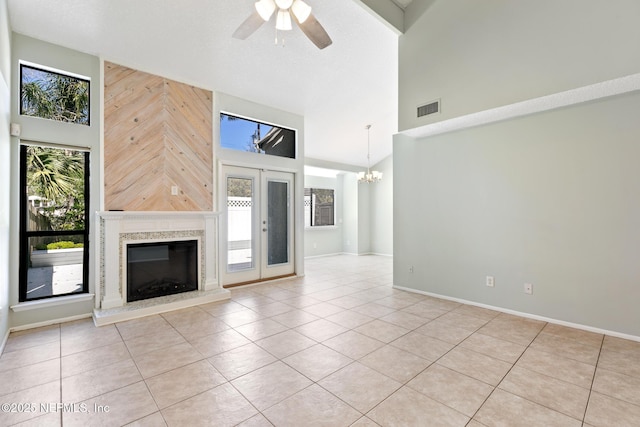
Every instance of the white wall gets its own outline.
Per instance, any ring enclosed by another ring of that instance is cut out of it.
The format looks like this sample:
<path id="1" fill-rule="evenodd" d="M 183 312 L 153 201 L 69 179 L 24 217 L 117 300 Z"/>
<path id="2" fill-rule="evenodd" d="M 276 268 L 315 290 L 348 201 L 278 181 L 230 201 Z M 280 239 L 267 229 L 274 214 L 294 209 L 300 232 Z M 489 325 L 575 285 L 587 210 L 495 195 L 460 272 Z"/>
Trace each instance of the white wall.
<path id="1" fill-rule="evenodd" d="M 360 255 L 371 253 L 371 187 L 370 189 L 371 184 L 362 183 L 358 183 L 357 201 L 358 211 L 358 244 L 356 253 Z"/>
<path id="2" fill-rule="evenodd" d="M 408 8 L 407 13 L 417 10 L 423 15 L 405 17 L 413 23 L 399 41 L 399 131 L 467 114 L 588 85 L 640 72 L 640 55 L 635 54 L 640 36 L 640 27 L 637 23 L 640 12 L 640 3 L 636 0 L 585 1 L 581 0 L 506 1 L 502 0 L 437 0 L 426 9 Z M 421 118 L 416 118 L 416 106 L 440 98 L 443 113 Z"/>
<path id="3" fill-rule="evenodd" d="M 493 306 L 640 337 L 640 287 L 637 282 L 640 275 L 640 171 L 638 167 L 640 123 L 636 118 L 640 107 L 640 92 L 419 140 L 398 136 L 394 144 L 395 181 L 394 194 L 394 284 Z M 486 275 L 495 276 L 495 289 L 484 286 Z M 533 295 L 524 294 L 523 285 L 533 283 Z M 414 209 L 403 209 L 404 203 L 412 200 Z M 407 272 L 414 265 L 414 274 Z"/>
<path id="4" fill-rule="evenodd" d="M 305 227 L 305 257 L 309 257 L 343 253 L 343 231 L 344 227 L 343 214 L 343 197 L 342 180 L 339 176 L 333 177 L 321 177 L 309 175 L 305 175 L 305 188 L 334 189 L 335 217 L 335 226 Z"/>
<path id="5" fill-rule="evenodd" d="M 393 161 L 392 156 L 389 156 L 373 166 L 372 170 L 376 170 L 383 173 L 383 180 L 371 185 L 370 206 L 370 248 L 372 253 L 376 254 L 393 256 Z M 404 206 L 408 209 L 412 209 L 412 206 Z"/>
<path id="6" fill-rule="evenodd" d="M 635 306 L 640 297 L 638 252 L 640 248 L 640 171 L 637 167 L 640 95 L 635 92 L 592 102 L 415 140 L 403 134 L 394 137 L 394 280 L 396 285 L 638 337 L 640 337 L 640 313 Z M 403 130 L 638 73 L 640 65 L 634 42 L 640 39 L 640 2 L 629 0 L 585 3 L 577 0 L 530 2 L 454 0 L 436 0 L 400 39 L 399 128 Z M 442 113 L 422 119 L 415 119 L 415 106 L 438 97 L 442 99 Z M 485 287 L 486 275 L 496 276 L 496 288 Z M 533 283 L 533 295 L 524 295 L 524 282 Z M 413 209 L 403 208 L 413 202 Z"/>
<path id="7" fill-rule="evenodd" d="M 371 253 L 371 246 L 370 191 L 369 184 L 364 184 L 358 182 L 356 173 L 346 173 L 342 176 L 344 193 L 343 202 L 344 209 L 343 230 L 343 252 L 348 254 L 363 255 Z"/>
<path id="8" fill-rule="evenodd" d="M 342 240 L 344 253 L 353 254 L 359 254 L 358 246 L 359 224 L 358 181 L 355 173 L 347 173 L 339 177 L 342 179 L 343 191 L 343 227 L 344 225 Z"/>
<path id="9" fill-rule="evenodd" d="M 99 210 L 102 191 L 100 184 L 100 166 L 102 161 L 100 142 L 101 128 L 100 121 L 100 99 L 101 74 L 99 58 L 21 35 L 13 32 L 11 68 L 13 76 L 19 76 L 19 61 L 23 60 L 86 76 L 91 79 L 90 90 L 90 126 L 76 125 L 20 115 L 17 107 L 12 110 L 11 121 L 20 124 L 22 128 L 21 140 L 60 144 L 68 146 L 86 147 L 90 149 L 91 180 L 90 189 L 90 213 Z M 17 248 L 11 251 L 10 256 L 10 304 L 18 304 L 19 294 L 18 286 L 19 246 L 19 139 L 13 136 L 11 146 L 11 195 L 11 225 L 10 248 Z M 93 301 L 67 303 L 53 307 L 33 309 L 11 313 L 11 327 L 17 327 L 84 315 L 92 312 Z M 95 287 L 95 255 L 97 237 L 94 218 L 89 218 L 90 230 L 89 292 L 93 294 Z M 11 88 L 12 105 L 19 105 L 19 78 L 13 78 Z"/>
<path id="10" fill-rule="evenodd" d="M 10 111 L 10 95 L 11 77 L 10 73 L 11 53 L 11 32 L 8 20 L 7 4 L 6 0 L 0 0 L 0 355 L 2 352 L 9 328 L 9 264 L 10 242 L 9 238 L 10 232 L 9 226 L 11 213 L 10 206 L 11 159 L 10 150 L 11 139 L 9 135 Z"/>

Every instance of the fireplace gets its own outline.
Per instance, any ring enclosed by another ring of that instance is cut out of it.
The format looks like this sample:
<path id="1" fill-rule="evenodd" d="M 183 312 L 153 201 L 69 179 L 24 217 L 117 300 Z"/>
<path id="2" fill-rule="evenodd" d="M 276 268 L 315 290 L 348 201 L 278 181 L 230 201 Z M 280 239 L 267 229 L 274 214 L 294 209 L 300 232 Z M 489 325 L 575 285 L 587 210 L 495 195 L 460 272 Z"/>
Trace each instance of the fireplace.
<path id="1" fill-rule="evenodd" d="M 127 244 L 127 302 L 130 302 L 198 290 L 198 240 L 188 240 L 131 244 Z"/>
<path id="2" fill-rule="evenodd" d="M 99 326 L 207 303 L 228 299 L 231 292 L 222 288 L 218 280 L 217 253 L 218 212 L 156 212 L 114 211 L 110 212 L 96 212 L 99 238 L 96 274 L 94 321 Z M 168 264 L 173 267 L 160 267 L 159 264 Z M 131 246 L 132 255 L 128 254 Z"/>

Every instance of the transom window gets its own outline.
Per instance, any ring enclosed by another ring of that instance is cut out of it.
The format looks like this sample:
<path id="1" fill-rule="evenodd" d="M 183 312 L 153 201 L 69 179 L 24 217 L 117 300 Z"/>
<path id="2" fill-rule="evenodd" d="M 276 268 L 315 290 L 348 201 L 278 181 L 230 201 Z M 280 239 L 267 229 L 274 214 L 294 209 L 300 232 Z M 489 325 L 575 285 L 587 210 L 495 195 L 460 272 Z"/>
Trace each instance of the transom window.
<path id="1" fill-rule="evenodd" d="M 220 135 L 221 147 L 236 150 L 296 159 L 296 134 L 295 130 L 285 128 L 264 123 L 231 115 L 224 113 L 220 113 Z"/>
<path id="2" fill-rule="evenodd" d="M 21 63 L 20 68 L 20 114 L 57 121 L 86 125 L 90 124 L 89 90 L 90 86 L 90 80 L 67 74 Z"/>

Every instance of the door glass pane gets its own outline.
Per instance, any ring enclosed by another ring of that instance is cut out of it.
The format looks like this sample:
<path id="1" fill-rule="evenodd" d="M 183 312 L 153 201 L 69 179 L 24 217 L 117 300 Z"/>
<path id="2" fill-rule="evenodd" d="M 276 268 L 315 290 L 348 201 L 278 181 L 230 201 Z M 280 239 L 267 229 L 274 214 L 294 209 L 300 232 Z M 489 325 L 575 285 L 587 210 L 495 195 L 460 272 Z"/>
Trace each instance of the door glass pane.
<path id="1" fill-rule="evenodd" d="M 249 178 L 243 178 L 227 177 L 227 236 L 228 240 L 227 245 L 227 271 L 232 272 L 246 270 L 254 268 L 253 243 L 253 207 L 253 180 Z"/>
<path id="2" fill-rule="evenodd" d="M 83 292 L 83 278 L 84 234 L 49 237 L 28 237 L 29 246 L 26 299 L 32 299 Z"/>
<path id="3" fill-rule="evenodd" d="M 267 234 L 267 257 L 268 265 L 282 264 L 288 262 L 288 243 L 289 239 L 288 232 L 288 182 L 268 181 L 268 190 L 267 215 L 268 219 Z"/>

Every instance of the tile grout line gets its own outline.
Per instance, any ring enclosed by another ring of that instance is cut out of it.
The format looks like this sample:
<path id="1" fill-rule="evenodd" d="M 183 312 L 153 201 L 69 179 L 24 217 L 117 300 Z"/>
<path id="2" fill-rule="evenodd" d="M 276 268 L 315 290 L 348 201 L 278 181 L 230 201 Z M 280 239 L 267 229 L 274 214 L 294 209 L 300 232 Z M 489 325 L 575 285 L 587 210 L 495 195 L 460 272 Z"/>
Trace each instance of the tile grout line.
<path id="1" fill-rule="evenodd" d="M 408 387 L 408 383 L 422 373 L 428 369 L 434 364 L 442 357 L 446 354 L 450 352 L 454 348 L 456 348 L 458 344 L 455 345 L 449 350 L 444 354 L 431 363 L 426 367 L 415 375 L 403 383 L 401 383 L 398 381 L 401 385 L 387 396 L 375 405 L 365 413 L 361 413 L 363 417 L 367 417 L 367 419 L 372 419 L 366 415 L 378 407 L 392 396 L 399 390 L 404 387 Z M 391 343 L 413 332 L 420 327 L 430 323 L 435 320 L 442 316 L 455 310 L 455 308 L 452 309 L 432 319 L 429 319 L 429 321 L 422 325 L 410 330 L 406 333 L 399 337 L 389 343 L 383 343 L 386 345 L 390 345 L 393 347 L 403 351 L 407 351 L 402 349 L 401 349 L 392 345 Z M 353 360 L 348 366 L 356 362 L 377 350 L 374 350 L 366 355 L 359 359 Z M 450 407 L 449 406 L 430 397 L 425 395 L 425 397 L 429 398 L 446 406 L 450 408 Z M 380 374 L 388 377 L 388 376 L 374 369 L 374 371 L 375 371 Z M 417 302 L 411 305 L 419 304 L 418 303 L 422 301 L 420 301 Z M 416 354 L 409 352 L 408 352 L 407 353 L 414 355 Z M 376 319 L 372 319 L 372 321 L 378 319 L 379 321 L 379 318 L 374 318 Z M 344 401 L 337 396 L 336 397 L 342 401 Z M 451 408 L 452 409 L 459 413 L 460 412 L 456 410 L 452 408 Z M 394 311 L 402 311 L 397 309 Z M 360 411 L 354 408 L 356 411 L 360 412 Z M 349 330 L 354 331 L 354 328 Z M 347 405 L 351 406 L 346 401 Z M 395 379 L 391 378 L 392 380 L 396 381 Z M 329 392 L 333 395 L 334 394 L 327 390 Z M 366 323 L 365 324 L 372 322 L 371 321 Z M 318 384 L 321 388 L 322 386 Z M 423 393 L 417 392 L 421 394 Z M 425 360 L 427 359 L 422 358 Z M 344 369 L 344 366 L 343 368 L 340 369 Z"/>
<path id="2" fill-rule="evenodd" d="M 391 398 L 397 391 L 403 387 L 409 387 L 406 385 L 419 375 L 423 373 L 431 367 L 448 354 L 455 349 L 460 348 L 471 351 L 479 353 L 480 354 L 486 354 L 475 350 L 471 348 L 466 348 L 461 345 L 465 342 L 475 335 L 482 334 L 481 329 L 487 324 L 497 317 L 497 316 L 477 328 L 467 336 L 447 351 L 441 355 L 422 370 L 405 381 L 398 381 L 400 384 L 400 386 L 392 392 L 385 398 L 370 409 L 363 413 L 353 407 L 339 397 L 323 387 L 319 383 L 323 379 L 332 374 L 329 374 L 322 378 L 317 381 L 313 380 L 292 366 L 288 365 L 284 360 L 288 355 L 282 358 L 274 355 L 265 348 L 263 350 L 273 355 L 275 359 L 272 364 L 278 361 L 289 367 L 311 381 L 309 384 L 300 390 L 290 396 L 286 397 L 280 401 L 275 403 L 264 410 L 272 408 L 272 407 L 280 404 L 284 401 L 294 396 L 298 393 L 304 390 L 308 389 L 314 385 L 316 385 L 339 401 L 343 403 L 354 410 L 359 414 L 359 419 L 369 419 L 366 414 L 370 412 Z M 546 321 L 542 328 L 538 331 L 533 339 L 531 339 L 524 349 L 502 377 L 498 383 L 491 391 L 479 407 L 475 412 L 472 417 L 469 418 L 468 424 L 475 420 L 472 418 L 475 417 L 486 404 L 490 397 L 495 393 L 495 389 L 499 388 L 502 383 L 513 370 L 529 349 L 533 349 L 532 345 L 545 331 L 546 326 L 550 324 Z M 348 366 L 352 365 L 356 362 L 362 363 L 361 359 L 372 353 L 376 352 L 380 349 L 390 346 L 396 348 L 392 343 L 401 338 L 413 332 L 417 329 L 434 321 L 445 315 L 456 311 L 458 308 L 453 308 L 449 310 L 432 319 L 424 319 L 429 321 L 423 325 L 419 326 L 415 328 L 406 328 L 407 332 L 395 338 L 393 341 L 389 342 L 381 341 L 383 346 L 370 352 L 358 359 L 352 359 L 347 365 L 340 368 L 337 370 L 343 369 Z M 587 403 L 582 417 L 583 426 L 585 421 L 590 399 L 594 390 L 593 389 L 594 384 L 597 373 L 599 363 L 603 355 L 604 345 L 606 334 L 600 339 L 599 352 L 595 364 L 595 368 L 591 377 L 591 384 L 589 387 L 589 391 L 587 399 Z M 171 406 L 179 404 L 190 398 L 200 395 L 216 388 L 222 385 L 227 384 L 231 385 L 234 390 L 247 401 L 249 405 L 255 409 L 257 415 L 253 415 L 245 420 L 241 421 L 242 423 L 258 415 L 258 414 L 264 417 L 268 420 L 262 411 L 258 410 L 251 401 L 244 396 L 226 377 L 222 376 L 226 381 L 193 396 L 191 396 L 173 404 Z M 63 397 L 62 393 L 64 388 L 62 382 L 62 349 L 63 345 L 62 340 L 62 328 L 58 326 L 59 345 L 60 357 L 59 355 L 60 364 L 59 368 L 60 374 L 60 398 L 62 402 Z M 344 333 L 349 331 L 353 331 L 359 333 L 356 329 L 361 326 L 363 326 L 371 323 L 375 320 L 380 320 L 394 326 L 404 328 L 404 326 L 395 324 L 381 319 L 381 317 L 372 317 L 372 319 L 362 325 L 360 325 L 355 328 L 348 328 Z M 391 296 L 392 295 L 387 295 L 371 301 L 367 301 L 360 305 L 355 307 L 347 308 L 341 306 L 337 306 L 346 312 L 349 311 L 357 313 L 352 309 L 371 303 L 376 303 L 380 300 Z M 122 336 L 121 332 L 118 328 L 118 333 L 121 340 L 127 349 L 127 352 L 129 356 L 134 363 L 139 374 L 141 373 L 136 362 L 132 355 L 130 350 Z M 274 321 L 277 322 L 283 326 L 285 330 L 280 332 L 292 331 L 299 333 L 301 333 L 294 330 L 301 325 L 297 325 L 296 327 L 292 327 L 280 322 L 277 320 Z M 150 393 L 157 408 L 157 410 L 164 419 L 164 417 L 161 413 L 156 401 L 151 392 L 147 383 L 147 379 L 143 378 L 142 379 L 145 383 L 146 389 L 148 393 Z M 568 415 L 558 410 L 552 409 L 545 405 L 539 404 L 526 398 L 522 398 L 525 400 L 561 414 Z M 202 357 L 198 362 L 194 362 L 190 363 L 186 366 L 203 361 L 207 361 L 207 363 L 212 364 L 205 355 L 196 349 L 196 350 Z M 262 304 L 253 307 L 243 306 L 245 309 L 252 311 L 257 312 L 262 305 Z M 299 294 L 295 297 L 291 298 L 313 297 L 313 292 L 308 294 Z M 323 343 L 305 335 L 301 334 L 315 343 L 314 345 L 324 345 Z M 573 384 L 569 382 L 553 376 L 543 374 L 551 379 L 553 379 L 571 384 Z M 403 311 L 399 308 L 382 305 L 394 310 L 393 312 L 398 313 Z M 332 304 L 331 300 L 323 301 L 325 300 L 318 300 L 317 304 L 325 303 Z M 291 305 L 292 310 L 303 310 L 304 312 L 304 307 L 301 308 L 293 305 Z M 188 340 L 179 332 L 176 332 L 192 346 L 194 345 Z M 378 369 L 370 368 L 382 375 L 387 376 L 389 375 L 382 373 Z M 237 332 L 235 328 L 228 325 L 230 330 L 232 330 L 242 336 L 245 336 Z M 268 317 L 265 316 L 264 319 L 269 319 L 274 320 L 273 318 L 280 314 L 276 314 L 276 315 Z M 264 294 L 258 294 L 266 297 L 264 298 L 269 298 L 269 293 L 265 292 Z M 274 300 L 274 302 L 281 303 L 288 305 L 290 305 L 280 300 Z M 249 343 L 250 342 L 257 345 L 255 340 L 249 339 Z M 267 338 L 270 336 L 277 335 L 278 333 L 272 334 L 266 337 L 260 338 L 263 339 Z M 573 339 L 570 341 L 582 342 L 577 338 Z M 220 320 L 218 317 L 210 313 L 209 314 L 214 318 Z M 302 349 L 292 354 L 296 354 L 305 350 L 306 349 Z M 349 295 L 344 295 L 333 299 L 343 298 Z M 407 307 L 420 303 L 420 301 L 417 301 Z M 406 351 L 410 354 L 415 354 L 410 351 L 405 350 L 398 348 L 401 350 Z M 369 338 L 379 341 L 376 337 L 370 337 Z M 175 326 L 171 323 L 171 328 L 175 330 Z M 326 320 L 326 317 L 323 316 L 318 318 Z M 305 287 L 307 286 L 301 283 L 300 287 Z M 291 288 L 281 288 L 287 290 L 291 290 Z M 183 366 L 172 369 L 173 370 L 179 369 Z M 319 289 L 318 292 L 323 292 L 323 289 Z M 416 353 L 416 357 L 422 357 Z M 427 335 L 424 337 L 434 338 Z M 571 337 L 563 337 L 562 338 L 568 339 Z M 449 406 L 441 402 L 441 403 L 450 408 Z M 472 378 L 465 374 L 461 374 L 463 375 Z M 118 389 L 125 388 L 123 387 L 119 387 Z M 465 315 L 468 313 L 460 313 Z M 334 323 L 328 319 L 327 321 Z M 303 324 L 314 322 L 312 321 Z M 255 369 L 250 372 L 253 372 L 257 369 Z M 63 419 L 60 419 L 61 424 Z M 214 365 L 213 368 L 217 370 Z M 156 375 L 161 375 L 165 373 L 163 373 Z M 369 337 L 369 336 L 364 334 L 363 335 Z M 382 284 L 377 286 L 383 286 Z M 497 339 L 503 339 L 502 337 Z M 512 342 L 508 340 L 504 341 Z M 460 412 L 454 409 L 456 412 Z M 521 368 L 524 369 L 529 369 L 527 368 Z M 241 305 L 241 303 L 237 303 Z M 259 344 L 258 347 L 263 348 L 259 346 Z M 343 353 L 337 352 L 341 354 Z M 437 401 L 436 399 L 433 400 Z"/>
<path id="3" fill-rule="evenodd" d="M 137 370 L 147 391 L 153 400 L 158 412 L 166 425 L 166 422 L 158 404 L 145 379 L 142 374 L 134 357 L 126 343 L 126 341 L 122 335 L 122 333 L 118 327 L 117 328 L 117 322 L 114 326 L 124 345 L 130 358 Z M 136 421 L 140 420 L 153 414 L 148 414 L 134 420 L 129 421 L 128 423 L 132 423 Z M 121 387 L 115 390 L 122 389 L 131 385 L 130 383 L 129 385 Z M 173 329 L 173 325 L 168 322 Z"/>
<path id="4" fill-rule="evenodd" d="M 595 382 L 595 378 L 598 370 L 599 361 L 602 354 L 605 339 L 606 335 L 603 334 L 600 345 L 600 347 L 593 374 L 585 407 L 583 414 L 582 421 L 583 426 L 585 423 L 586 417 L 591 397 L 593 390 L 593 386 Z"/>
<path id="5" fill-rule="evenodd" d="M 319 387 L 346 405 L 351 408 L 355 411 L 360 415 L 359 419 L 366 417 L 366 413 L 363 413 L 359 410 L 355 408 L 350 404 L 329 390 L 322 386 L 319 382 L 332 374 L 341 370 L 356 363 L 360 359 L 352 359 L 348 356 L 342 353 L 338 352 L 340 354 L 352 360 L 351 362 L 344 366 L 340 368 L 336 371 L 321 378 L 320 380 L 316 381 L 308 377 L 303 373 L 297 370 L 295 367 L 291 366 L 281 358 L 271 353 L 267 349 L 263 349 L 273 356 L 277 358 L 277 360 L 268 365 L 274 364 L 279 361 L 304 377 L 311 381 L 311 384 L 310 384 L 299 391 L 290 396 L 286 397 L 280 401 L 275 403 L 267 408 L 265 410 L 277 405 L 290 398 L 296 394 L 311 387 L 315 385 Z M 348 328 L 347 330 L 342 332 L 335 336 L 327 339 L 331 339 L 351 331 L 358 332 L 353 328 Z M 308 337 L 303 334 L 300 334 L 310 339 L 316 343 L 313 345 L 325 345 L 321 342 L 316 340 L 310 337 Z M 401 384 L 399 388 L 394 390 L 391 394 L 382 400 L 384 401 L 387 399 L 406 384 Z M 317 316 L 320 317 L 316 320 L 321 320 L 321 319 L 337 324 L 337 323 L 331 321 L 326 319 L 327 316 L 321 317 L 323 316 Z M 288 328 L 288 331 L 293 331 L 299 333 L 295 329 L 286 325 L 282 325 Z M 265 419 L 269 420 L 267 416 L 262 411 L 258 411 Z M 364 323 L 365 324 L 371 323 L 375 320 L 379 320 L 379 318 L 373 318 L 369 321 Z M 345 311 L 350 311 L 356 313 L 358 313 L 348 308 L 340 307 Z M 320 301 L 316 304 L 327 303 L 330 303 L 331 299 L 327 301 Z M 287 356 L 286 357 L 299 353 L 306 349 L 302 349 L 298 351 Z M 262 348 L 256 341 L 250 340 L 253 343 L 259 347 Z M 241 395 L 251 403 L 246 396 L 243 395 L 240 391 L 236 389 Z M 373 302 L 374 301 L 369 301 L 359 305 L 360 306 Z M 370 411 L 383 402 L 380 402 L 368 411 Z M 390 343 L 385 343 L 381 341 L 379 342 L 383 343 L 386 347 L 386 345 L 390 345 Z M 380 373 L 382 376 L 389 377 L 386 374 Z M 299 308 L 289 306 L 295 310 Z M 403 336 L 411 332 L 411 330 L 406 333 L 401 336 Z M 270 319 L 275 316 L 269 317 L 264 317 Z M 374 350 L 368 354 L 375 352 L 377 350 Z M 278 335 L 277 334 L 275 334 L 269 336 Z M 233 386 L 230 381 L 228 382 Z M 370 337 L 368 337 L 374 339 L 376 338 Z M 380 341 L 377 338 L 376 341 Z M 357 327 L 362 326 L 361 324 Z M 331 349 L 335 352 L 336 350 Z M 311 323 L 310 321 L 306 323 Z M 243 375 L 247 375 L 248 373 Z M 258 368 L 256 369 L 262 369 Z M 318 291 L 321 292 L 323 291 Z M 334 305 L 336 304 L 331 304 Z M 305 309 L 300 309 L 303 310 Z M 399 310 L 394 310 L 397 311 Z M 329 348 L 331 347 L 326 347 Z M 367 355 L 363 356 L 364 357 Z M 362 365 L 365 366 L 367 365 Z"/>
<path id="6" fill-rule="evenodd" d="M 508 392 L 523 399 L 532 403 L 561 414 L 580 422 L 584 425 L 584 414 L 582 420 L 576 418 L 566 413 L 537 402 L 535 402 L 527 398 L 511 392 Z M 579 385 L 551 376 L 541 373 L 538 374 L 568 384 L 576 386 L 589 391 L 589 398 L 592 390 L 593 381 L 595 377 L 595 372 L 597 369 L 597 360 L 594 371 L 591 385 L 588 389 Z M 536 336 L 527 346 L 527 347 L 516 361 L 511 368 L 495 388 L 498 388 L 500 384 L 506 377 L 510 371 L 514 368 L 516 364 L 539 335 L 543 333 L 546 326 L 551 323 L 545 322 L 545 326 L 540 330 Z M 579 363 L 589 364 L 588 363 L 565 357 L 566 356 L 556 355 L 559 357 Z M 580 341 L 569 337 L 556 336 L 555 334 L 550 334 L 557 337 L 574 341 Z M 598 361 L 600 356 L 605 335 L 603 335 L 598 356 Z M 589 400 L 588 398 L 584 413 L 586 414 L 587 407 L 588 407 Z M 537 350 L 545 353 L 554 354 L 547 351 L 541 350 Z M 530 370 L 527 368 L 521 368 L 523 369 Z"/>
<path id="7" fill-rule="evenodd" d="M 437 363 L 441 359 L 458 347 L 471 336 L 476 333 L 493 319 L 491 319 L 481 326 L 477 328 L 470 334 L 447 351 L 437 358 L 424 369 L 414 376 L 403 385 L 406 386 L 424 396 L 424 394 L 408 386 L 408 383 Z M 469 417 L 467 424 L 473 420 L 473 416 L 471 417 L 450 406 L 446 403 L 429 396 L 425 396 L 457 412 L 466 417 Z M 443 365 L 438 365 L 464 376 L 486 384 L 485 382 L 469 376 L 469 375 L 462 373 L 447 367 Z M 440 315 L 424 324 L 426 325 L 439 318 L 454 311 L 460 307 L 456 307 Z M 493 390 L 492 391 L 479 408 L 481 408 L 484 403 L 493 392 Z M 435 339 L 440 339 L 433 337 L 429 337 Z M 481 352 L 477 354 L 482 354 Z M 469 349 L 467 350 L 474 351 Z M 494 389 L 497 388 L 497 385 Z M 463 349 L 463 347 L 459 347 Z M 496 316 L 495 315 L 494 320 Z M 442 341 L 445 342 L 447 341 Z M 475 417 L 475 412 L 474 415 Z"/>
<path id="8" fill-rule="evenodd" d="M 516 360 L 498 383 L 484 400 L 478 408 L 470 419 L 470 421 L 474 419 L 489 399 L 499 387 L 500 385 L 513 369 L 521 358 L 522 358 L 525 353 L 530 347 L 537 337 L 541 334 L 543 329 L 545 328 L 548 323 L 545 322 L 544 326 L 540 329 L 536 335 L 527 345 L 520 355 Z M 528 401 L 528 399 L 524 399 Z"/>

